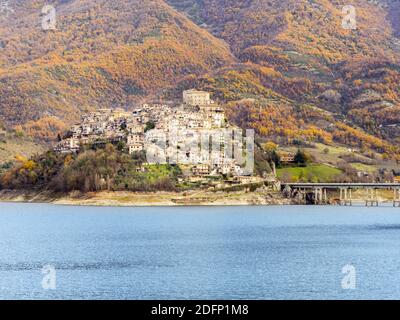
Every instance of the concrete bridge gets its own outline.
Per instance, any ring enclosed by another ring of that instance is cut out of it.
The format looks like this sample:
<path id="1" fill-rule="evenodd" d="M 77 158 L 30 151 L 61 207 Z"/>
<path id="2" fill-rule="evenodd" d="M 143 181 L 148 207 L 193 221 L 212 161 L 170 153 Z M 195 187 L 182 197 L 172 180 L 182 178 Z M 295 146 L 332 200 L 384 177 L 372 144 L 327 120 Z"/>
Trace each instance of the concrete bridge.
<path id="1" fill-rule="evenodd" d="M 353 190 L 357 190 L 361 189 L 365 190 L 365 202 L 366 206 L 378 206 L 379 202 L 377 194 L 377 190 L 381 189 L 386 190 L 393 190 L 393 207 L 400 206 L 400 183 L 283 183 L 283 192 L 289 194 L 300 197 L 303 201 L 307 202 L 307 196 L 311 194 L 315 204 L 326 204 L 329 202 L 327 190 L 339 191 L 340 199 L 340 205 L 347 206 L 353 204 L 353 198 L 352 196 Z"/>

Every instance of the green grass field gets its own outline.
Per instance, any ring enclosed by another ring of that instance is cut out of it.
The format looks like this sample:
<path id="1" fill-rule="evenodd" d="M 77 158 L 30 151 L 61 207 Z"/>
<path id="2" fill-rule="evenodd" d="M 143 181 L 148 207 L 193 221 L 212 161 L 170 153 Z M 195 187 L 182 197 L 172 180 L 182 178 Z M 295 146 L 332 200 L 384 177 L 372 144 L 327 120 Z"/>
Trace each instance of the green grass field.
<path id="1" fill-rule="evenodd" d="M 334 180 L 338 176 L 343 172 L 336 168 L 327 165 L 319 164 L 314 165 L 310 165 L 306 167 L 291 167 L 279 169 L 277 170 L 278 178 L 285 180 L 289 178 L 292 181 L 322 182 L 330 182 Z"/>
<path id="2" fill-rule="evenodd" d="M 362 160 L 371 161 L 370 159 L 356 151 L 357 152 L 350 151 L 349 148 L 340 146 L 330 146 L 319 143 L 315 143 L 315 148 L 310 148 L 306 147 L 302 148 L 304 151 L 312 155 L 315 160 L 314 162 L 332 164 L 330 165 L 337 166 L 341 161 L 340 156 L 356 156 Z M 298 147 L 284 147 L 279 149 L 283 151 L 294 153 L 297 151 Z M 325 152 L 325 148 L 327 151 L 329 152 Z"/>
<path id="3" fill-rule="evenodd" d="M 369 173 L 373 173 L 377 171 L 377 166 L 363 164 L 361 163 L 351 163 L 350 165 L 354 168 L 359 171 L 364 171 Z"/>
<path id="4" fill-rule="evenodd" d="M 176 167 L 171 166 L 167 164 L 159 164 L 157 165 L 146 165 L 147 172 L 143 175 L 151 182 L 155 182 L 159 180 L 159 179 L 168 178 L 174 175 L 174 173 L 177 174 L 179 173 L 179 169 Z"/>

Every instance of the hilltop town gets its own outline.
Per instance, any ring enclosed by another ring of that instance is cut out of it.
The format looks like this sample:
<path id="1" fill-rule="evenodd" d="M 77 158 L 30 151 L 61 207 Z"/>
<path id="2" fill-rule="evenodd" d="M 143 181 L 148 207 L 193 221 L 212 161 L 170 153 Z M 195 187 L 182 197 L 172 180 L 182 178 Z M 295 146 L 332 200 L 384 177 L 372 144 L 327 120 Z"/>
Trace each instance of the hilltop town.
<path id="1" fill-rule="evenodd" d="M 85 115 L 80 123 L 73 126 L 69 132 L 55 145 L 54 151 L 61 154 L 72 153 L 77 153 L 86 145 L 99 146 L 110 143 L 119 145 L 128 154 L 143 153 L 147 155 L 147 164 L 171 163 L 181 166 L 189 178 L 223 175 L 242 182 L 260 181 L 258 177 L 253 177 L 253 170 L 246 170 L 242 167 L 251 163 L 243 161 L 243 150 L 245 146 L 242 137 L 242 130 L 228 123 L 223 108 L 212 100 L 210 93 L 191 89 L 183 92 L 182 103 L 174 106 L 157 104 L 145 104 L 130 111 L 119 109 L 104 109 Z M 214 148 L 210 148 L 208 144 L 214 144 Z"/>
<path id="2" fill-rule="evenodd" d="M 85 115 L 62 136 L 52 150 L 28 159 L 18 159 L 20 165 L 13 167 L 2 176 L 2 198 L 7 200 L 50 201 L 66 204 L 143 205 L 176 205 L 211 204 L 216 205 L 265 204 L 302 203 L 315 199 L 327 202 L 327 192 L 317 189 L 307 195 L 304 191 L 292 190 L 287 185 L 282 193 L 281 181 L 286 182 L 283 173 L 298 170 L 302 176 L 309 169 L 307 179 L 313 181 L 310 170 L 319 170 L 326 174 L 342 174 L 341 170 L 321 164 L 310 164 L 309 155 L 299 149 L 295 155 L 287 146 L 277 152 L 277 146 L 271 142 L 255 147 L 254 130 L 246 130 L 245 136 L 242 128 L 229 122 L 224 107 L 212 100 L 209 92 L 192 89 L 183 91 L 181 102 L 174 104 L 145 104 L 128 109 L 102 109 Z"/>

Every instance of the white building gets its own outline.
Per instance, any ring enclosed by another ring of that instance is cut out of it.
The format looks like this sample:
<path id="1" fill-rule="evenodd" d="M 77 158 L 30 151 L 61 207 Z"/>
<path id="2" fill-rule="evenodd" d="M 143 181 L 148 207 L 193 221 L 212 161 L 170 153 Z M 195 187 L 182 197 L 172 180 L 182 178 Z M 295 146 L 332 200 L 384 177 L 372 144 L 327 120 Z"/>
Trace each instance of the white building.
<path id="1" fill-rule="evenodd" d="M 194 89 L 189 90 L 183 91 L 183 102 L 188 105 L 193 106 L 198 106 L 207 105 L 213 102 L 211 101 L 210 97 L 210 93 L 203 91 L 198 91 Z"/>
<path id="2" fill-rule="evenodd" d="M 142 143 L 136 143 L 129 145 L 129 154 L 132 154 L 136 152 L 140 152 L 145 149 L 144 148 L 144 147 Z"/>
<path id="3" fill-rule="evenodd" d="M 61 141 L 54 147 L 54 151 L 60 153 L 69 153 L 78 152 L 80 148 L 80 144 L 78 139 L 74 138 L 68 138 Z"/>

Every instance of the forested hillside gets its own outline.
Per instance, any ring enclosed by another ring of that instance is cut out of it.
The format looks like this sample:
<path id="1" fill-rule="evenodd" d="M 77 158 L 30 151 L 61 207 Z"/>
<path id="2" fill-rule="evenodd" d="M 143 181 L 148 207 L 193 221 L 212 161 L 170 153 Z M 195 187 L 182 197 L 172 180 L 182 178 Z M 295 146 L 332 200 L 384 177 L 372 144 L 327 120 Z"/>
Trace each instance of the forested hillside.
<path id="1" fill-rule="evenodd" d="M 400 91 L 398 86 L 400 74 L 400 54 L 399 25 L 394 13 L 399 11 L 400 6 L 398 2 L 389 1 L 293 0 L 278 1 L 266 0 L 234 0 L 230 1 L 214 0 L 167 0 L 171 5 L 184 12 L 200 25 L 208 30 L 216 36 L 226 40 L 241 63 L 232 68 L 227 68 L 215 74 L 209 74 L 198 82 L 201 87 L 216 90 L 223 99 L 235 101 L 240 98 L 265 99 L 263 104 L 266 109 L 274 107 L 283 110 L 284 106 L 320 109 L 318 122 L 311 122 L 329 134 L 329 131 L 341 132 L 340 136 L 347 135 L 350 129 L 357 138 L 369 134 L 380 140 L 388 140 L 387 146 L 391 148 L 400 142 Z M 356 10 L 356 18 L 357 26 L 355 30 L 349 30 L 342 27 L 343 20 L 346 16 L 341 9 L 347 5 L 353 5 Z M 301 125 L 293 128 L 302 138 L 301 129 L 311 129 L 307 125 L 308 119 L 298 116 Z M 272 123 L 280 123 L 279 119 L 262 120 L 263 127 L 270 127 Z M 190 85 L 183 83 L 182 87 L 193 85 L 196 81 L 192 79 Z M 360 145 L 365 144 L 365 138 L 356 142 Z M 326 123 L 326 116 L 328 111 L 330 119 Z"/>
<path id="2" fill-rule="evenodd" d="M 234 60 L 227 45 L 200 28 L 162 1 L 156 0 L 125 0 L 111 1 L 101 0 L 57 1 L 53 2 L 57 10 L 57 29 L 45 31 L 41 29 L 41 9 L 48 1 L 23 1 L 18 2 L 14 12 L 0 22 L 0 37 L 3 47 L 0 51 L 0 116 L 9 125 L 22 125 L 23 130 L 39 138 L 54 138 L 56 131 L 65 129 L 65 125 L 77 120 L 82 112 L 102 107 L 124 107 L 139 99 L 143 99 L 161 88 L 174 84 L 178 80 L 188 74 L 199 75 L 218 67 L 229 64 Z"/>
<path id="3" fill-rule="evenodd" d="M 183 89 L 195 87 L 213 92 L 213 97 L 225 105 L 232 122 L 255 128 L 261 138 L 283 144 L 318 142 L 356 147 L 367 152 L 371 150 L 392 158 L 399 158 L 400 126 L 400 29 L 398 21 L 399 3 L 394 1 L 340 0 L 107 0 L 60 0 L 50 2 L 57 8 L 57 29 L 45 31 L 40 28 L 42 7 L 49 2 L 20 0 L 7 17 L 0 19 L 0 116 L 10 128 L 43 141 L 53 141 L 58 133 L 77 120 L 82 113 L 101 107 L 130 107 L 135 103 L 155 98 L 178 99 Z M 342 12 L 344 5 L 353 5 L 356 9 L 357 29 L 349 30 L 341 26 L 346 13 Z"/>

